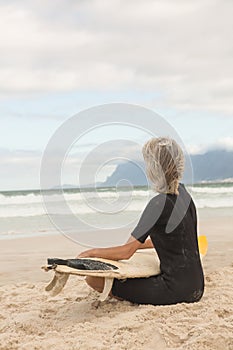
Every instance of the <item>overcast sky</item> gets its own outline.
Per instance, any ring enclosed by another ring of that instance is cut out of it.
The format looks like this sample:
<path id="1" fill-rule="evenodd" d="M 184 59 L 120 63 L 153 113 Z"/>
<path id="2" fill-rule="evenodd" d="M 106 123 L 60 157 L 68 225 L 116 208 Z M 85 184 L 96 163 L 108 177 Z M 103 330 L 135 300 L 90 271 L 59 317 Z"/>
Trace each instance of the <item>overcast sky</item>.
<path id="1" fill-rule="evenodd" d="M 232 38 L 233 26 L 232 16 L 233 4 L 232 0 L 126 0 L 60 0 L 48 1 L 40 0 L 0 1 L 0 113 L 1 123 L 0 156 L 1 189 L 39 188 L 39 173 L 41 156 L 49 140 L 58 127 L 69 117 L 86 108 L 105 103 L 124 102 L 145 106 L 161 114 L 176 130 L 191 153 L 202 152 L 210 148 L 219 147 L 233 150 L 233 42 Z M 85 150 L 88 154 L 88 145 L 100 142 L 97 133 L 85 138 L 85 142 L 76 149 L 76 157 Z M 144 142 L 145 136 L 132 130 L 130 137 L 140 144 Z M 120 136 L 124 131 L 118 132 L 102 133 L 102 141 Z M 102 175 L 102 179 L 114 168 L 112 163 Z"/>

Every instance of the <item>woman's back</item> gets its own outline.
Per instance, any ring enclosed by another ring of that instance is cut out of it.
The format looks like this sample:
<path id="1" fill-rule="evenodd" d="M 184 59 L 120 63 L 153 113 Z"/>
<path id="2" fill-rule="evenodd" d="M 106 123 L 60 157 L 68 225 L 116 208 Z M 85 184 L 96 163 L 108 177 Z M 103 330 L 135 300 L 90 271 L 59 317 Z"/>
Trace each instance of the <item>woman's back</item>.
<path id="1" fill-rule="evenodd" d="M 195 301 L 194 299 L 200 298 L 204 290 L 204 280 L 202 267 L 199 253 L 197 235 L 197 224 L 196 209 L 193 201 L 183 184 L 179 184 L 179 195 L 167 194 L 160 194 L 152 198 L 145 209 L 140 219 L 138 224 L 132 233 L 134 237 L 143 243 L 148 236 L 150 236 L 161 262 L 161 276 L 168 289 L 173 292 L 176 296 L 184 301 Z"/>

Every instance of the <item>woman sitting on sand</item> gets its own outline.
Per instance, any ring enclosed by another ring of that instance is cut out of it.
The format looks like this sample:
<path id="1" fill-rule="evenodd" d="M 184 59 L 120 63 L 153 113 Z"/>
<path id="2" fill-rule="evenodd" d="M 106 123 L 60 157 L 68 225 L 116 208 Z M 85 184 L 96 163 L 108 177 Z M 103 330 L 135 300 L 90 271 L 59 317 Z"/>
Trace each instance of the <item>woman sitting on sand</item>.
<path id="1" fill-rule="evenodd" d="M 179 182 L 182 177 L 184 168 L 184 155 L 179 145 L 173 139 L 161 137 L 162 138 L 153 138 L 144 145 L 142 150 L 146 166 L 147 174 L 152 183 L 155 190 L 158 194 L 150 200 L 143 212 L 137 225 L 126 244 L 114 247 L 90 249 L 81 253 L 78 257 L 98 257 L 115 260 L 127 259 L 131 257 L 137 249 L 146 248 L 154 248 L 159 256 L 161 274 L 145 278 L 131 278 L 123 280 L 114 279 L 110 296 L 140 304 L 166 305 L 182 302 L 196 302 L 201 299 L 204 289 L 204 277 L 199 253 L 197 235 L 197 221 L 196 210 L 193 200 L 183 184 Z M 104 279 L 100 277 L 93 277 L 89 276 L 85 279 L 89 286 L 101 293 L 104 285 Z"/>

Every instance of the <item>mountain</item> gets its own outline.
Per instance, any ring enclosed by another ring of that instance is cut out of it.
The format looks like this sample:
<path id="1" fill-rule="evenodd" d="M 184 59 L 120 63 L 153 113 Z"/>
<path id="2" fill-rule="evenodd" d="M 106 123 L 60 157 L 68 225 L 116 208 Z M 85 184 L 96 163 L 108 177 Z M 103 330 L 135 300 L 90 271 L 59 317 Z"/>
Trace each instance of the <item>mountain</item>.
<path id="1" fill-rule="evenodd" d="M 119 182 L 119 185 L 123 185 L 121 186 L 127 185 L 123 179 L 127 180 L 134 185 L 139 185 L 143 186 L 147 183 L 147 179 L 145 175 L 144 163 L 140 162 L 133 162 L 129 161 L 118 165 L 114 172 L 109 176 L 108 177 L 104 183 L 102 183 L 102 186 L 115 186 L 119 181 L 123 182 L 120 184 Z"/>
<path id="2" fill-rule="evenodd" d="M 193 171 L 193 182 L 195 183 L 205 181 L 223 180 L 227 178 L 233 178 L 233 152 L 224 150 L 212 150 L 205 153 L 206 154 L 190 155 Z M 115 186 L 119 181 L 123 179 L 127 179 L 132 185 L 146 185 L 147 183 L 146 177 L 144 173 L 145 170 L 144 163 L 140 162 L 124 162 L 126 163 L 119 164 L 113 173 L 102 184 L 102 186 Z M 190 179 L 185 172 L 182 182 L 186 183 L 190 182 Z M 123 181 L 119 186 L 126 185 Z"/>
<path id="3" fill-rule="evenodd" d="M 205 181 L 212 180 L 223 180 L 227 178 L 233 178 L 233 152 L 224 150 L 213 150 L 201 155 L 191 155 L 191 159 L 193 167 L 194 178 L 195 182 Z"/>

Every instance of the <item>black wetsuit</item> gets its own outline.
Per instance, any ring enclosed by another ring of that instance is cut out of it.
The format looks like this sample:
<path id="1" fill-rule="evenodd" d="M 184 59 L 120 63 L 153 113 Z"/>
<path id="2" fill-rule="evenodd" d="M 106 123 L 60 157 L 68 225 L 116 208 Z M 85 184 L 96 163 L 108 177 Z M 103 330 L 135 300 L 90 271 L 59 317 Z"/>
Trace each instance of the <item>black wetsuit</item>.
<path id="1" fill-rule="evenodd" d="M 137 225 L 131 235 L 143 243 L 149 235 L 160 259 L 160 267 L 161 273 L 156 276 L 152 276 L 148 278 L 135 278 L 123 280 L 114 279 L 112 290 L 112 294 L 134 303 L 160 305 L 173 304 L 181 302 L 195 302 L 200 300 L 203 294 L 204 288 L 204 277 L 199 253 L 197 235 L 197 218 L 195 205 L 190 195 L 186 190 L 184 185 L 179 183 L 179 195 L 167 194 L 159 194 L 151 199 L 144 210 Z"/>

